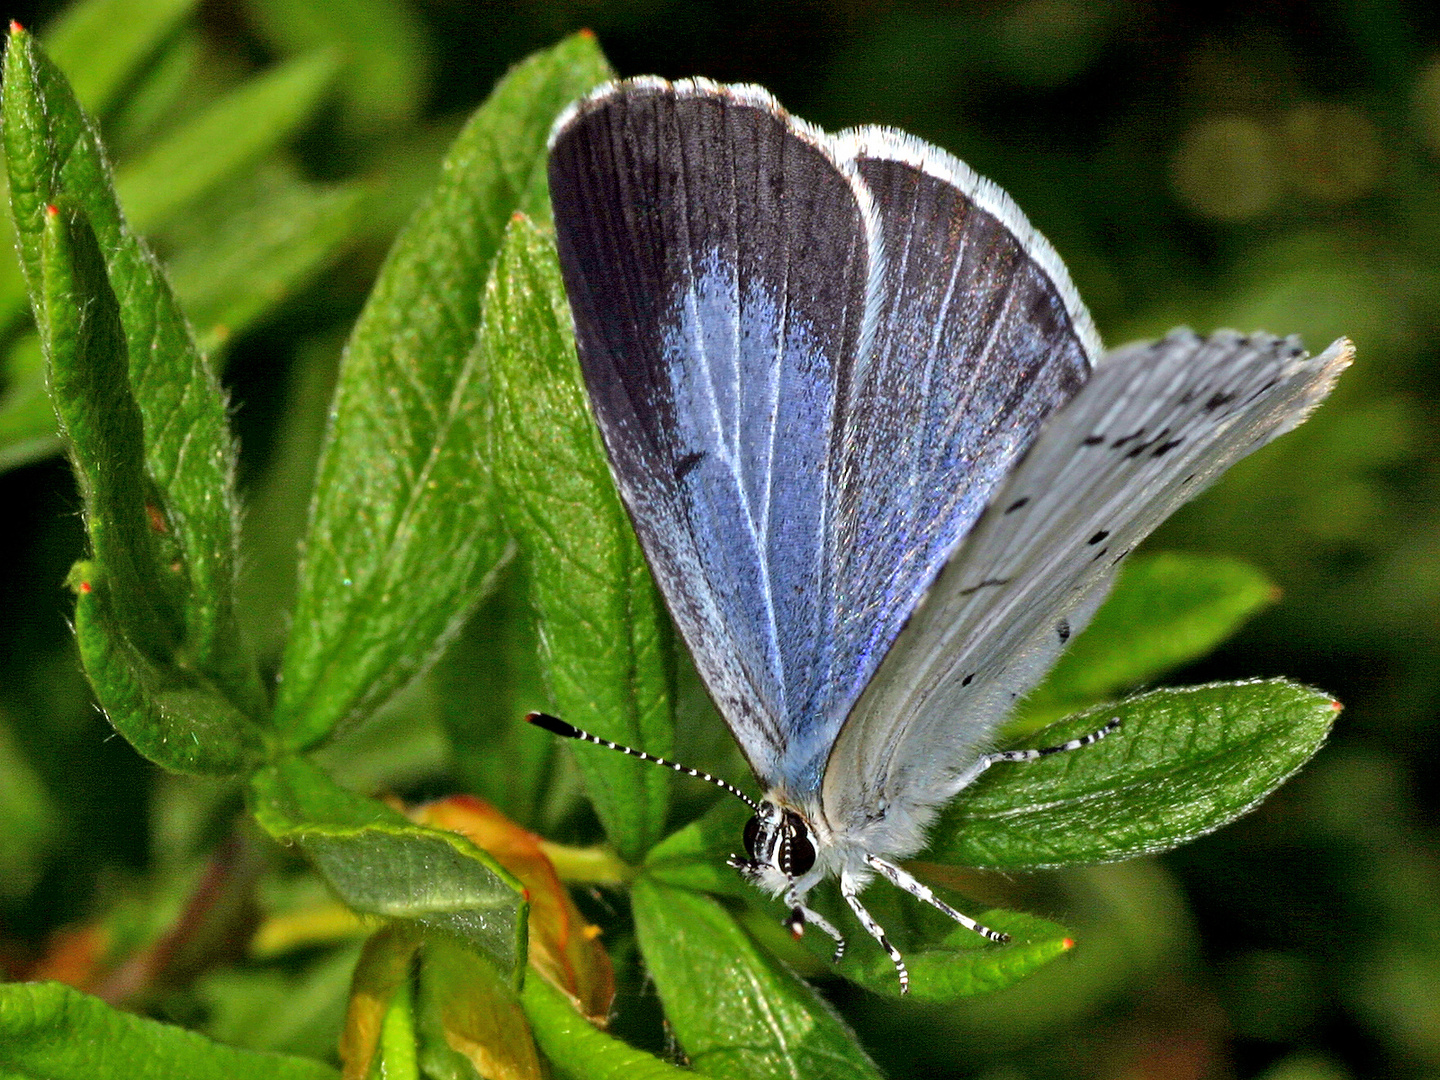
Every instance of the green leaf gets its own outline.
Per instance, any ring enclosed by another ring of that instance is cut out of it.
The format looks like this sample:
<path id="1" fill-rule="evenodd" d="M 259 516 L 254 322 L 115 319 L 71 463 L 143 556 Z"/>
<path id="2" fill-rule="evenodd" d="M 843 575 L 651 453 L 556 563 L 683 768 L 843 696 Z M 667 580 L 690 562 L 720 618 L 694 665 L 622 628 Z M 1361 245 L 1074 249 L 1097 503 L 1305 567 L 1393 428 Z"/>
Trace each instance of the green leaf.
<path id="1" fill-rule="evenodd" d="M 286 641 L 297 582 L 296 568 L 300 554 L 317 462 L 326 436 L 329 411 L 343 340 L 335 331 L 297 342 L 283 399 L 284 410 L 278 423 L 266 472 L 249 487 L 242 540 L 242 567 L 237 605 L 249 637 L 261 655 L 279 656 Z"/>
<path id="2" fill-rule="evenodd" d="M 58 838 L 60 818 L 56 805 L 45 784 L 14 739 L 9 716 L 0 711 L 0 904 L 12 905 L 23 899 L 38 882 L 45 857 Z"/>
<path id="3" fill-rule="evenodd" d="M 927 859 L 1011 871 L 1120 860 L 1169 849 L 1213 830 L 1248 812 L 1319 750 L 1340 706 L 1327 695 L 1281 679 L 1154 691 L 1116 704 L 1096 707 L 1029 737 L 1027 745 L 1053 745 L 1097 728 L 1115 716 L 1122 726 L 1096 745 L 1031 762 L 997 764 L 953 802 L 934 829 Z"/>
<path id="4" fill-rule="evenodd" d="M 329 1066 L 310 1059 L 263 1052 L 239 1050 L 210 1041 L 193 1032 L 114 1009 L 103 1002 L 58 983 L 11 983 L 0 985 L 0 1075 L 61 1080 L 172 1080 L 176 1077 L 201 1080 L 337 1080 L 339 1074 Z"/>
<path id="5" fill-rule="evenodd" d="M 1011 941 L 1000 945 L 957 923 L 933 907 L 877 878 L 862 895 L 863 902 L 902 954 L 910 976 L 909 999 L 924 1001 L 949 1001 L 995 992 L 1018 982 L 1066 953 L 1073 945 L 1065 928 L 1031 915 L 1002 909 L 981 909 L 961 895 L 936 887 L 943 900 L 991 929 L 1011 935 Z M 811 904 L 847 935 L 847 950 L 840 964 L 832 969 L 833 940 L 811 927 L 801 942 L 816 962 L 875 993 L 890 997 L 900 997 L 899 977 L 890 958 L 859 925 L 833 883 L 826 882 L 811 896 Z M 789 934 L 780 926 L 786 912 L 779 903 L 767 903 L 760 929 L 782 946 Z M 935 887 L 945 868 L 919 874 Z"/>
<path id="6" fill-rule="evenodd" d="M 0 473 L 50 456 L 60 449 L 61 444 L 56 431 L 55 414 L 45 388 L 45 361 L 38 337 L 33 334 L 24 334 L 13 341 L 6 355 L 4 396 L 0 403 Z"/>
<path id="7" fill-rule="evenodd" d="M 754 911 L 746 926 L 781 956 L 803 949 L 808 954 L 806 966 L 817 972 L 835 972 L 879 994 L 899 996 L 898 978 L 890 958 L 865 935 L 831 883 L 824 884 L 811 896 L 811 903 L 850 939 L 840 967 L 832 967 L 833 941 L 813 927 L 805 932 L 802 946 L 796 946 L 781 925 L 788 911 L 779 901 L 768 901 L 724 861 L 726 855 L 741 849 L 741 828 L 750 811 L 742 804 L 726 798 L 702 818 L 664 840 L 646 856 L 645 877 L 658 883 L 738 898 Z M 864 893 L 865 903 L 903 953 L 910 972 L 912 999 L 944 1001 L 994 991 L 1017 981 L 1054 959 L 1069 947 L 1066 930 L 1051 923 L 1019 913 L 996 910 L 977 912 L 960 897 L 945 898 L 989 927 L 1012 934 L 1012 942 L 1001 947 L 958 925 L 938 911 L 881 881 Z"/>
<path id="8" fill-rule="evenodd" d="M 641 877 L 634 886 L 632 897 L 637 936 L 674 1032 L 696 1071 L 709 1075 L 743 1078 L 814 1076 L 871 1078 L 879 1075 L 843 1021 L 816 992 L 759 947 L 716 900 Z"/>
<path id="9" fill-rule="evenodd" d="M 455 937 L 479 950 L 512 979 L 519 979 L 526 953 L 524 889 L 519 882 L 490 857 L 461 836 L 415 824 L 384 805 L 340 788 L 321 770 L 303 759 L 288 759 L 257 771 L 250 783 L 252 809 L 259 824 L 277 841 L 298 843 L 339 897 L 356 911 L 409 922 Z"/>
<path id="10" fill-rule="evenodd" d="M 648 852 L 644 863 L 646 874 L 659 882 L 696 891 L 749 899 L 758 894 L 725 860 L 729 854 L 743 851 L 743 827 L 753 811 L 740 801 L 727 797 L 719 801 L 705 815 L 667 837 Z"/>
<path id="11" fill-rule="evenodd" d="M 245 6 L 260 32 L 283 54 L 292 54 L 320 47 L 335 48 L 348 58 L 342 81 L 345 100 L 345 119 L 348 126 L 361 131 L 387 131 L 412 122 L 425 94 L 428 62 L 425 31 L 413 6 L 393 0 L 248 0 Z"/>
<path id="12" fill-rule="evenodd" d="M 376 1074 L 408 1078 L 417 1075 L 413 978 L 420 937 L 399 924 L 391 924 L 367 938 L 356 961 L 339 1051 L 347 1077 L 369 1077 Z"/>
<path id="13" fill-rule="evenodd" d="M 422 1075 L 418 1059 L 413 987 L 408 981 L 401 985 L 385 1014 L 381 1034 L 378 1070 L 383 1080 L 419 1080 Z"/>
<path id="14" fill-rule="evenodd" d="M 188 20 L 177 32 L 169 37 L 135 80 L 126 86 L 124 96 L 113 112 L 105 116 L 105 131 L 116 158 L 125 159 L 132 151 L 141 151 L 169 128 L 201 110 L 219 86 L 214 86 L 205 73 L 213 70 L 214 54 L 207 43 L 206 33 L 197 20 Z"/>
<path id="15" fill-rule="evenodd" d="M 18 260 L 13 263 L 8 257 L 0 260 L 0 332 L 9 333 L 29 307 L 26 280 Z M 14 223 L 9 214 L 0 215 L 0 248 L 7 252 L 16 249 L 16 239 Z M 9 184 L 7 171 L 0 166 L 0 185 L 3 185 L 5 204 L 9 206 Z"/>
<path id="16" fill-rule="evenodd" d="M 476 1075 L 521 1078 L 542 1076 L 537 1050 L 515 988 L 484 957 L 451 941 L 431 938 L 422 949 L 416 1019 L 420 1042 L 419 1056 L 424 1075 L 467 1077 Z"/>
<path id="17" fill-rule="evenodd" d="M 484 345 L 494 385 L 494 462 L 506 520 L 519 545 L 540 630 L 543 670 L 555 709 L 567 721 L 609 739 L 662 755 L 669 754 L 673 731 L 670 641 L 663 607 L 611 477 L 585 395 L 553 241 L 519 215 L 512 222 L 486 296 Z M 669 772 L 630 756 L 594 752 L 586 745 L 575 752 L 591 799 L 610 838 L 624 858 L 635 859 L 664 833 Z"/>
<path id="18" fill-rule="evenodd" d="M 249 769 L 262 753 L 262 739 L 250 720 L 212 690 L 175 666 L 156 664 L 131 644 L 117 614 L 108 588 L 90 583 L 91 563 L 81 561 L 71 571 L 71 582 L 76 591 L 75 632 L 80 657 L 98 702 L 110 723 L 148 760 L 179 773 L 227 776 Z"/>
<path id="19" fill-rule="evenodd" d="M 1224 557 L 1161 552 L 1127 561 L 1111 594 L 1087 628 L 1074 641 L 1047 678 L 1023 703 L 1016 725 L 1029 730 L 1129 688 L 1151 681 L 1168 670 L 1205 656 L 1249 618 L 1276 600 L 1276 588 L 1258 571 L 1242 562 Z"/>
<path id="20" fill-rule="evenodd" d="M 563 994 L 542 978 L 528 978 L 522 992 L 522 1003 L 531 1025 L 532 1033 L 543 1054 L 564 1075 L 582 1080 L 680 1080 L 693 1075 L 690 1071 L 678 1068 L 597 1029 L 586 1020 Z"/>
<path id="21" fill-rule="evenodd" d="M 199 1013 L 204 1016 L 204 1033 L 228 1045 L 255 1050 L 292 1053 L 326 1060 L 335 1053 L 336 1032 L 342 1028 L 346 1000 L 356 976 L 361 947 L 359 942 L 350 942 L 341 947 L 309 952 L 306 964 L 244 964 L 217 965 L 207 969 L 189 989 Z"/>
<path id="22" fill-rule="evenodd" d="M 42 252 L 42 288 L 36 316 L 47 361 L 50 387 L 62 437 L 68 448 L 86 515 L 86 524 L 95 565 L 87 574 L 87 587 L 104 589 L 117 609 L 118 628 L 145 656 L 164 664 L 182 633 L 173 601 L 178 587 L 159 542 L 157 497 L 145 472 L 141 413 L 130 391 L 126 345 L 115 297 L 107 281 L 101 253 L 82 211 L 66 215 L 57 210 L 47 213 Z"/>
<path id="23" fill-rule="evenodd" d="M 141 67 L 196 4 L 196 0 L 86 0 L 68 7 L 43 35 L 46 47 L 58 67 L 66 73 L 78 101 L 93 114 L 105 114 L 121 90 L 136 77 Z"/>
<path id="24" fill-rule="evenodd" d="M 516 821 L 534 828 L 541 826 L 540 811 L 560 740 L 522 720 L 528 712 L 552 708 L 540 674 L 535 618 L 525 595 L 525 577 L 513 563 L 495 593 L 485 600 L 431 674 L 456 765 L 464 780 L 463 789 L 486 799 Z"/>
<path id="25" fill-rule="evenodd" d="M 546 134 L 556 110 L 593 83 L 604 65 L 591 39 L 579 35 L 515 67 L 475 115 L 450 150 L 439 184 L 397 242 L 351 338 L 332 408 L 333 423 L 318 473 L 293 622 L 282 666 L 276 721 L 297 746 L 322 740 L 341 720 L 364 716 L 417 674 L 483 597 L 507 547 L 493 509 L 492 480 L 482 458 L 484 411 L 477 344 L 482 290 L 506 220 L 542 186 Z"/>
<path id="26" fill-rule="evenodd" d="M 247 168 L 283 143 L 309 118 L 340 68 L 336 55 L 324 51 L 294 60 L 247 81 L 172 133 L 137 160 L 127 164 L 117 173 L 114 187 L 132 228 L 146 233 L 214 185 Z"/>
<path id="27" fill-rule="evenodd" d="M 196 326 L 202 347 L 211 352 L 224 346 L 232 338 L 280 307 L 338 255 L 343 246 L 354 238 L 360 226 L 365 193 L 353 187 L 315 187 L 284 171 L 273 169 L 245 182 L 244 203 L 214 215 L 204 215 L 204 232 L 176 254 L 167 265 L 171 281 Z"/>
<path id="28" fill-rule="evenodd" d="M 229 773 L 259 751 L 259 731 L 220 694 L 174 660 L 183 632 L 180 622 L 183 586 L 161 540 L 166 525 L 158 507 L 162 501 L 145 472 L 141 414 L 130 392 L 124 334 L 98 246 L 82 213 L 47 212 L 42 245 L 42 287 L 36 314 L 47 353 L 51 393 L 83 501 L 93 561 L 78 566 L 76 630 L 82 658 L 98 701 L 113 725 L 149 759 L 177 771 Z"/>
<path id="29" fill-rule="evenodd" d="M 80 110 L 62 76 L 23 31 L 12 30 L 4 60 L 4 143 L 10 182 L 10 200 L 22 263 L 33 299 L 41 297 L 41 254 L 47 205 L 63 203 L 83 210 L 103 254 L 110 288 L 119 300 L 119 314 L 128 350 L 130 391 L 142 414 L 145 464 L 164 532 L 157 542 L 166 552 L 166 565 L 178 565 L 183 635 L 174 654 L 177 663 L 216 685 L 241 711 L 257 716 L 266 706 L 257 670 L 240 637 L 233 607 L 237 509 L 233 489 L 234 450 L 225 413 L 225 402 L 214 373 L 195 348 L 186 323 L 154 259 L 125 227 L 111 188 L 108 169 L 93 122 Z"/>

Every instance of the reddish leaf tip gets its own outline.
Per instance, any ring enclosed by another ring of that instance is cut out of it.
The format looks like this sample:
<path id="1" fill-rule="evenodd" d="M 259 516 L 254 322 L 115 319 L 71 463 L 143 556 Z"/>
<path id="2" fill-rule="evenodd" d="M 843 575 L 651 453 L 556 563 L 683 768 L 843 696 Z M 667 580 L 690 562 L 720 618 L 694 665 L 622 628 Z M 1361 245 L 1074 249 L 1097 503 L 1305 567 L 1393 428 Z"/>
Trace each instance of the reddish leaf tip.
<path id="1" fill-rule="evenodd" d="M 592 41 L 596 40 L 596 33 L 587 27 L 579 30 L 577 35 L 583 38 Z"/>
<path id="2" fill-rule="evenodd" d="M 17 20 L 12 19 L 10 22 L 10 31 L 12 35 L 19 35 L 24 34 L 24 26 Z"/>
<path id="3" fill-rule="evenodd" d="M 92 591 L 92 587 L 90 581 L 81 581 L 79 584 L 79 591 L 83 594 L 88 594 Z"/>
<path id="4" fill-rule="evenodd" d="M 59 214 L 59 211 L 57 206 L 53 204 L 47 204 L 45 210 L 48 217 L 53 218 L 57 218 Z"/>
<path id="5" fill-rule="evenodd" d="M 1331 710 L 1337 713 L 1343 711 L 1344 705 L 1337 700 L 1331 699 L 1330 704 Z"/>
<path id="6" fill-rule="evenodd" d="M 1062 948 L 1066 951 L 1073 949 L 1075 945 L 1074 939 L 1067 937 L 1061 941 Z"/>

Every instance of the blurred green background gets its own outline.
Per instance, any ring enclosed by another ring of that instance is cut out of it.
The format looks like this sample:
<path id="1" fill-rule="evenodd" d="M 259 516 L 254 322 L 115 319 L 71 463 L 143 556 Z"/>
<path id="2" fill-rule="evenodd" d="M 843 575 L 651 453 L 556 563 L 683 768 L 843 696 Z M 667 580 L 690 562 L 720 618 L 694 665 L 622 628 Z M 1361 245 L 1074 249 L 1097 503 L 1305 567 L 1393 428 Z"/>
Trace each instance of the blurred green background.
<path id="1" fill-rule="evenodd" d="M 1440 874 L 1436 787 L 1440 774 L 1440 456 L 1437 451 L 1440 289 L 1440 5 L 1375 2 L 1224 4 L 1066 0 L 978 3 L 760 0 L 496 3 L 431 0 L 218 0 L 178 14 L 140 79 L 97 107 L 106 140 L 121 168 L 244 79 L 322 47 L 339 67 L 294 135 L 235 188 L 197 185 L 149 230 L 231 391 L 246 502 L 246 617 L 262 651 L 278 645 L 314 455 L 338 351 L 392 235 L 432 179 L 441 150 L 508 64 L 580 27 L 593 29 L 618 72 L 762 83 L 796 114 L 830 129 L 863 123 L 893 124 L 947 148 L 1005 187 L 1065 259 L 1107 342 L 1157 335 L 1176 324 L 1300 333 L 1314 351 L 1346 333 L 1359 359 L 1312 422 L 1251 459 L 1167 526 L 1149 546 L 1232 554 L 1263 568 L 1282 595 L 1221 652 L 1169 682 L 1285 675 L 1322 687 L 1346 704 L 1329 747 L 1250 818 L 1164 858 L 1007 884 L 1074 930 L 1080 948 L 1033 980 L 1001 995 L 939 1009 L 871 999 L 838 983 L 822 983 L 889 1075 L 1020 1078 L 1440 1077 Z M 69 470 L 39 441 L 2 462 L 0 549 L 0 970 L 25 973 L 57 929 L 154 896 L 167 871 L 209 843 L 225 794 L 161 775 L 138 758 L 93 709 L 70 641 L 65 573 L 84 548 Z M 301 192 L 291 224 L 328 233 L 280 289 L 230 276 L 260 299 L 238 314 L 184 258 L 220 226 L 245 234 L 247 212 Z M 421 685 L 347 751 L 351 781 L 416 794 L 447 793 L 485 764 L 452 764 Z M 302 1009 L 287 972 L 294 1031 L 266 1034 L 283 1047 L 330 1053 L 346 964 L 329 961 L 312 1009 Z M 213 978 L 171 1013 L 237 1042 L 257 1038 L 225 980 Z M 659 1010 L 642 979 L 621 987 L 631 1035 Z M 60 6 L 16 4 L 8 12 L 46 39 Z M 27 318 L 16 313 L 4 330 L 13 395 Z"/>

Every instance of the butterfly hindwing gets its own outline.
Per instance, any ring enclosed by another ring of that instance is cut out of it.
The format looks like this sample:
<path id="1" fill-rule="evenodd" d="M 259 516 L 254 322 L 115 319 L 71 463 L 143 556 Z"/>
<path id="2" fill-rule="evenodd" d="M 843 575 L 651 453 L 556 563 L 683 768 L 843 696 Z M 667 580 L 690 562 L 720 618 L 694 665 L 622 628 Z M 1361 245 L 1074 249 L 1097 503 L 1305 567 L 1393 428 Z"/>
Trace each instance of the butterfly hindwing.
<path id="1" fill-rule="evenodd" d="M 1128 346 L 1108 356 L 1079 395 L 1055 414 L 903 630 L 837 741 L 825 774 L 824 810 L 833 827 L 867 836 L 880 849 L 903 855 L 917 850 L 932 814 L 954 794 L 1017 699 L 1039 680 L 1100 604 L 1119 560 L 1177 508 L 1253 449 L 1299 424 L 1327 393 L 1352 354 L 1348 342 L 1338 342 L 1319 357 L 1308 357 L 1294 341 L 1222 332 L 1205 339 L 1181 330 L 1155 343 Z"/>

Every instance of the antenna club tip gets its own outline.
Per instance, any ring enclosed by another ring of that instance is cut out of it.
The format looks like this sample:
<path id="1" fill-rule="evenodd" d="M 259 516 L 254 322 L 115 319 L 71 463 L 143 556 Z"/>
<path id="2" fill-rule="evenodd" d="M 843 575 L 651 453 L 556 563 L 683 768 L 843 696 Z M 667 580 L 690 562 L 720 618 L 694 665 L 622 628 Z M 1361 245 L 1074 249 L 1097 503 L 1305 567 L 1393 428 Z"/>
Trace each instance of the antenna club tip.
<path id="1" fill-rule="evenodd" d="M 531 712 L 525 718 L 527 722 L 562 737 L 569 738 L 581 738 L 581 733 L 579 729 L 552 715 L 540 712 Z"/>

